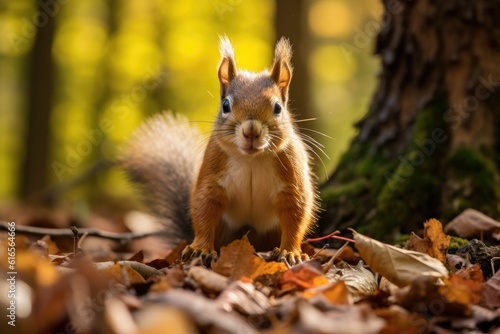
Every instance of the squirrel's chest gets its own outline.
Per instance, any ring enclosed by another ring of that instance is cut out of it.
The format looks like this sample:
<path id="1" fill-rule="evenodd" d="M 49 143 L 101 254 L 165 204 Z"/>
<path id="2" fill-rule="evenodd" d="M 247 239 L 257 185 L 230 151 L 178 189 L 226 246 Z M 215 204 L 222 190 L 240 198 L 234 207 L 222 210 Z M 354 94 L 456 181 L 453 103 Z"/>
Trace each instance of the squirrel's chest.
<path id="1" fill-rule="evenodd" d="M 228 198 L 228 205 L 223 215 L 224 222 L 229 225 L 236 228 L 246 225 L 253 227 L 257 232 L 263 232 L 273 228 L 279 223 L 276 214 L 276 205 L 277 195 L 284 189 L 284 184 L 277 173 L 273 159 L 265 157 L 260 157 L 248 158 L 244 157 L 237 159 L 233 159 L 228 162 L 227 173 L 219 181 L 220 185 L 225 188 Z"/>

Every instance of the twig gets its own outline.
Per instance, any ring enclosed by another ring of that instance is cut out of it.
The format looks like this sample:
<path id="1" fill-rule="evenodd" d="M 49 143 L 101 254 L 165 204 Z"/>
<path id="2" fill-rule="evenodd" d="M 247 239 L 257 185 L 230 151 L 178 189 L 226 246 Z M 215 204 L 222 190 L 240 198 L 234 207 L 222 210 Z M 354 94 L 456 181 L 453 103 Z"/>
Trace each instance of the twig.
<path id="1" fill-rule="evenodd" d="M 74 240 L 74 250 L 73 254 L 77 255 L 77 251 L 79 247 L 79 239 L 78 230 L 75 226 L 71 226 L 71 228 L 70 229 L 73 234 Z"/>
<path id="2" fill-rule="evenodd" d="M 341 240 L 353 243 L 355 243 L 355 240 L 346 237 L 338 236 L 339 233 L 340 235 L 340 231 L 335 231 L 325 236 L 320 237 L 316 238 L 310 238 L 306 240 L 309 242 L 316 242 L 325 240 L 330 238 L 333 239 Z"/>
<path id="3" fill-rule="evenodd" d="M 166 231 L 162 230 L 152 232 L 138 233 L 129 232 L 121 233 L 103 231 L 92 228 L 78 228 L 78 236 L 85 234 L 88 236 L 119 241 L 123 243 L 128 243 L 134 240 L 152 236 L 156 236 L 165 235 Z M 38 235 L 45 236 L 43 235 L 48 235 L 52 237 L 72 237 L 75 235 L 70 228 L 59 229 L 57 228 L 44 228 L 20 225 L 16 225 L 16 233 Z M 0 220 L 0 231 L 8 231 L 8 223 Z"/>

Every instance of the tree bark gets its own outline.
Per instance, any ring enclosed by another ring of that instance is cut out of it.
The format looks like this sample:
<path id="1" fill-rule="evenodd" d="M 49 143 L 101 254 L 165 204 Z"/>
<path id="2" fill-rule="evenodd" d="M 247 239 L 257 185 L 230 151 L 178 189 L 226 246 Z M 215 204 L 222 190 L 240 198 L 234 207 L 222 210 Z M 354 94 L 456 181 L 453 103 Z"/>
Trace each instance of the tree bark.
<path id="1" fill-rule="evenodd" d="M 324 209 L 320 223 L 322 233 L 350 227 L 386 240 L 392 239 L 399 234 L 420 228 L 425 220 L 434 217 L 445 222 L 466 208 L 472 207 L 498 219 L 500 215 L 500 154 L 500 117 L 500 25 L 500 2 L 492 0 L 471 0 L 444 2 L 427 0 L 411 1 L 384 0 L 385 16 L 376 43 L 376 53 L 381 59 L 381 70 L 379 84 L 367 114 L 357 125 L 359 132 L 328 182 L 322 185 L 321 192 Z"/>
<path id="2" fill-rule="evenodd" d="M 27 115 L 25 147 L 26 147 L 22 178 L 21 196 L 25 199 L 30 199 L 37 198 L 47 185 L 47 176 L 49 163 L 50 149 L 50 143 L 49 139 L 50 129 L 50 118 L 52 107 L 53 67 L 52 54 L 51 54 L 55 28 L 53 15 L 43 11 L 44 3 L 51 2 L 41 0 L 37 2 L 37 10 L 45 20 L 38 23 L 38 27 L 31 58 L 29 81 L 29 107 Z"/>

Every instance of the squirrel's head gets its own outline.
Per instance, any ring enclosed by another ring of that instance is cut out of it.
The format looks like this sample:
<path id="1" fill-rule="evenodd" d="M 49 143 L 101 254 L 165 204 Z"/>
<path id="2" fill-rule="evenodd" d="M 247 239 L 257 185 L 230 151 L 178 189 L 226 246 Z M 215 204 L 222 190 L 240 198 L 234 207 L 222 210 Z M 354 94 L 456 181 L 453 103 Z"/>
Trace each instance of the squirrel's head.
<path id="1" fill-rule="evenodd" d="M 220 37 L 220 50 L 222 58 L 218 71 L 218 76 L 220 83 L 220 108 L 214 130 L 214 136 L 225 150 L 237 151 L 246 155 L 251 155 L 266 152 L 274 152 L 282 150 L 290 140 L 290 132 L 294 131 L 293 120 L 287 108 L 289 86 L 292 76 L 292 67 L 290 61 L 292 53 L 289 41 L 285 38 L 281 38 L 275 47 L 274 61 L 271 69 L 256 73 L 238 70 L 236 66 L 233 48 L 227 37 Z"/>

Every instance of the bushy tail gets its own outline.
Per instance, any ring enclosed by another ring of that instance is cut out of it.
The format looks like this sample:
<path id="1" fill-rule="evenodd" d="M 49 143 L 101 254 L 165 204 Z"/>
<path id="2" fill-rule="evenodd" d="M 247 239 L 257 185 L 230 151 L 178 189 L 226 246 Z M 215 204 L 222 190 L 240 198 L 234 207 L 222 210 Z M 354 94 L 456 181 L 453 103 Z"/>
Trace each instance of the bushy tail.
<path id="1" fill-rule="evenodd" d="M 143 195 L 150 210 L 165 226 L 167 230 L 169 244 L 174 245 L 182 240 L 192 241 L 193 235 L 189 212 L 189 204 L 190 192 L 200 164 L 202 151 L 198 129 L 190 124 L 186 117 L 164 112 L 145 121 L 134 133 L 126 145 L 120 158 L 120 163 L 130 178 L 142 188 Z"/>

